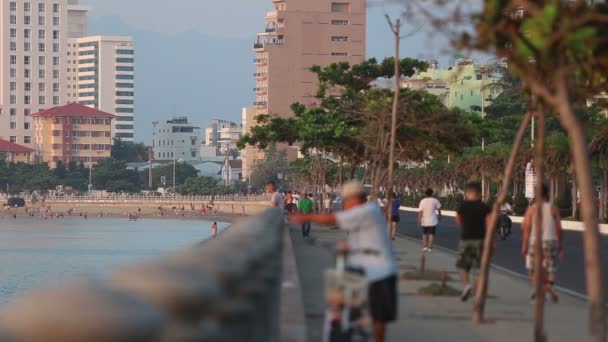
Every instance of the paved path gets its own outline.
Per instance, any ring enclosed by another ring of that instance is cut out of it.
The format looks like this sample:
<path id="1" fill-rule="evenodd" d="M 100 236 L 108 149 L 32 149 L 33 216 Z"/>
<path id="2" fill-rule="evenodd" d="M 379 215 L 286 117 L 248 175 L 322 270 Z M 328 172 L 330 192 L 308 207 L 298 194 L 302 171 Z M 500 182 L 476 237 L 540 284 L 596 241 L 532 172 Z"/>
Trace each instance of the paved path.
<path id="1" fill-rule="evenodd" d="M 585 268 L 583 249 L 582 233 L 574 231 L 564 231 L 565 247 L 565 259 L 560 262 L 557 285 L 584 295 L 586 291 L 586 284 L 584 272 Z M 498 241 L 496 254 L 493 259 L 494 264 L 525 276 L 526 272 L 521 254 L 521 230 L 519 224 L 513 224 L 513 234 L 507 241 Z M 452 217 L 444 217 L 437 230 L 436 245 L 455 251 L 457 247 L 460 232 L 459 228 Z M 399 232 L 407 236 L 420 239 L 420 231 L 417 226 L 417 213 L 402 212 Z M 601 247 L 602 259 L 606 263 L 608 262 L 608 236 L 602 235 Z M 604 278 L 605 291 L 608 291 L 608 271 L 604 271 Z M 604 270 L 608 270 L 608 263 L 604 264 Z"/>
<path id="2" fill-rule="evenodd" d="M 389 327 L 389 341 L 437 342 L 518 341 L 531 341 L 533 334 L 532 322 L 533 308 L 528 298 L 530 287 L 528 283 L 517 278 L 502 273 L 492 272 L 490 287 L 491 298 L 487 304 L 487 324 L 477 325 L 471 323 L 472 302 L 463 303 L 457 298 L 424 297 L 417 295 L 417 290 L 431 282 L 400 280 L 399 321 Z M 334 266 L 334 256 L 333 247 L 338 240 L 347 238 L 343 232 L 320 227 L 313 227 L 313 236 L 311 240 L 303 240 L 297 228 L 291 227 L 291 235 L 301 283 L 308 331 L 308 341 L 315 342 L 320 341 L 324 308 L 323 281 L 323 269 Z M 562 294 L 561 302 L 557 304 L 546 304 L 546 319 L 550 341 L 569 341 L 587 340 L 587 308 L 585 303 L 578 299 Z M 402 273 L 416 268 L 419 263 L 420 249 L 418 243 L 405 238 L 398 238 L 394 244 L 396 255 L 400 263 Z M 454 272 L 454 257 L 449 253 L 437 250 L 429 255 L 427 262 L 427 269 Z M 460 290 L 460 284 L 455 281 L 448 284 Z M 455 279 L 456 274 L 450 273 Z"/>

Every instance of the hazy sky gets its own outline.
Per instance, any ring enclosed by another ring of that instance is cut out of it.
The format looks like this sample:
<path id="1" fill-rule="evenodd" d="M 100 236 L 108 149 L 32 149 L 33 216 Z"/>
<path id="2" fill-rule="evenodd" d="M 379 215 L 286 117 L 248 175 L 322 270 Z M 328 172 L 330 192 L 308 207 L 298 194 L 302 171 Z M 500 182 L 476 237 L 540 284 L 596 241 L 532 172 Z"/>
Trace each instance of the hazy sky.
<path id="1" fill-rule="evenodd" d="M 241 108 L 250 106 L 254 98 L 252 74 L 255 68 L 251 61 L 253 57 L 252 44 L 257 34 L 265 27 L 264 12 L 272 8 L 271 0 L 81 0 L 81 4 L 89 6 L 89 34 L 132 35 L 135 41 L 136 53 L 136 140 L 151 143 L 151 122 L 167 119 L 176 114 L 189 116 L 195 124 L 205 127 L 215 117 L 238 121 L 241 119 Z M 392 35 L 384 17 L 387 13 L 394 17 L 400 14 L 402 7 L 385 5 L 383 0 L 368 0 L 367 44 L 368 56 L 381 59 L 394 53 Z M 430 27 L 421 27 L 419 33 L 402 41 L 402 56 L 424 59 L 436 58 L 445 66 L 452 62 L 452 51 L 446 38 L 440 34 L 430 35 Z M 420 23 L 412 24 L 418 28 Z M 386 0 L 387 2 L 404 0 Z M 405 27 L 404 32 L 412 28 Z"/>

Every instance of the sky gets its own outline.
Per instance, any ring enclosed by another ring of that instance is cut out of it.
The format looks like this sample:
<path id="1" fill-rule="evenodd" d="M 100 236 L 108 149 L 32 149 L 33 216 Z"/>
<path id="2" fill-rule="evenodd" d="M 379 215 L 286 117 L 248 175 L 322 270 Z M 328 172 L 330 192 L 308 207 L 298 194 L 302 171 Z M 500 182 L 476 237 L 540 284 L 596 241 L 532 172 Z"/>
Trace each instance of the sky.
<path id="1" fill-rule="evenodd" d="M 253 53 L 251 48 L 256 34 L 264 28 L 264 13 L 273 7 L 270 0 L 113 0 L 81 0 L 82 4 L 90 7 L 88 34 L 121 35 L 134 36 L 136 56 L 136 140 L 151 143 L 152 121 L 166 120 L 175 115 L 188 115 L 195 124 L 205 128 L 213 117 L 241 121 L 241 108 L 250 105 L 253 100 Z M 443 67 L 453 62 L 453 52 L 446 37 L 418 23 L 404 26 L 404 32 L 417 31 L 402 41 L 401 56 L 425 59 L 438 59 Z M 393 39 L 384 15 L 399 16 L 403 10 L 401 6 L 387 5 L 381 0 L 368 0 L 368 56 L 380 59 L 393 54 Z"/>

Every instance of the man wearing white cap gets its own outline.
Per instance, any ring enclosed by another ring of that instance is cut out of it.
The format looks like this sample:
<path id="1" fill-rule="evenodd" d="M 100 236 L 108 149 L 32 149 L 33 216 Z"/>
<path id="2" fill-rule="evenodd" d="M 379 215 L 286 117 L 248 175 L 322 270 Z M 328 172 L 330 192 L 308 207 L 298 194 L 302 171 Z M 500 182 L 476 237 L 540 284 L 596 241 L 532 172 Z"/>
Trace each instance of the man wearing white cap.
<path id="1" fill-rule="evenodd" d="M 374 203 L 368 203 L 362 183 L 356 182 L 349 182 L 343 186 L 343 211 L 338 213 L 332 213 L 317 215 L 309 214 L 305 215 L 301 214 L 290 216 L 289 221 L 297 223 L 311 222 L 326 225 L 338 225 L 341 229 L 349 231 L 348 242 L 351 249 L 355 251 L 373 251 L 373 253 L 354 253 L 350 258 L 350 264 L 364 268 L 369 281 L 369 292 L 370 310 L 374 323 L 374 342 L 385 342 L 386 330 L 386 324 L 395 321 L 397 316 L 397 276 L 398 266 L 392 248 L 387 228 L 388 224 L 378 205 Z"/>

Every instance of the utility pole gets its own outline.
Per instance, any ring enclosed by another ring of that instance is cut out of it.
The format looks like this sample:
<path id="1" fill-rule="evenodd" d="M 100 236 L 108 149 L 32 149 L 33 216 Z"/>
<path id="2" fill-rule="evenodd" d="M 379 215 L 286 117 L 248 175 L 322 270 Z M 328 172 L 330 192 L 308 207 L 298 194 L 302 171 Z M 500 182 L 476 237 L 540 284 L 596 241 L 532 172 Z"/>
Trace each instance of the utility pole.
<path id="1" fill-rule="evenodd" d="M 482 120 L 485 120 L 485 97 L 484 84 L 485 78 L 484 80 L 485 67 L 483 64 L 480 69 L 481 73 L 481 107 L 482 111 L 481 116 Z M 482 200 L 485 202 L 488 198 L 488 191 L 486 191 L 486 175 L 485 171 L 482 166 Z M 485 152 L 485 137 L 482 137 L 482 152 Z"/>
<path id="2" fill-rule="evenodd" d="M 89 168 L 89 180 L 88 189 L 90 194 L 92 190 L 93 189 L 92 180 L 92 166 L 93 168 L 92 163 Z"/>
<path id="3" fill-rule="evenodd" d="M 149 159 L 148 164 L 149 164 L 148 175 L 148 182 L 149 190 L 152 190 L 153 184 L 153 174 L 152 167 L 153 153 L 153 149 L 154 148 L 150 147 L 148 149 L 148 155 Z"/>
<path id="4" fill-rule="evenodd" d="M 175 146 L 173 149 L 173 189 L 175 192 L 176 184 L 176 163 L 175 150 Z"/>
<path id="5" fill-rule="evenodd" d="M 393 190 L 394 186 L 393 173 L 395 162 L 395 152 L 397 128 L 397 116 L 399 109 L 401 82 L 400 55 L 401 25 L 401 20 L 399 17 L 393 25 L 393 23 L 388 15 L 386 15 L 387 21 L 394 35 L 395 43 L 394 72 L 395 83 L 394 88 L 394 98 L 392 111 L 390 145 L 389 151 L 388 180 L 387 193 L 388 203 L 387 218 L 391 216 L 393 209 Z"/>

